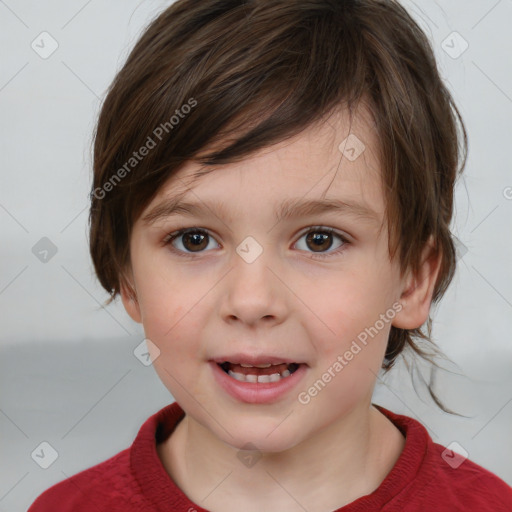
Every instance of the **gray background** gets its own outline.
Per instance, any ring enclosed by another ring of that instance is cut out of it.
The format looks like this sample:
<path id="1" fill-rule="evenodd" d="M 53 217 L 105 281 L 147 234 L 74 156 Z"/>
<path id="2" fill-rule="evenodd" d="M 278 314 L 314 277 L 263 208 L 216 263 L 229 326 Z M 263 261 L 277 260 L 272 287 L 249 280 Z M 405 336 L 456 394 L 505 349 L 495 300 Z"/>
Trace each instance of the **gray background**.
<path id="1" fill-rule="evenodd" d="M 0 0 L 0 144 L 0 221 L 2 241 L 0 245 L 1 382 L 0 423 L 1 433 L 0 512 L 26 510 L 38 495 L 54 483 L 106 459 L 130 445 L 145 418 L 173 400 L 152 369 L 133 354 L 145 336 L 141 326 L 132 322 L 119 302 L 102 309 L 107 296 L 94 277 L 87 246 L 87 210 L 91 179 L 90 148 L 93 127 L 105 91 L 135 42 L 141 28 L 171 2 L 155 1 L 50 1 Z M 453 233 L 459 240 L 459 269 L 447 294 L 433 311 L 435 340 L 454 363 L 439 375 L 437 388 L 446 405 L 471 418 L 460 418 L 441 413 L 419 387 L 420 397 L 415 394 L 403 364 L 378 383 L 373 402 L 421 420 L 435 441 L 448 446 L 454 440 L 476 461 L 512 485 L 512 346 L 510 335 L 512 324 L 512 218 L 511 125 L 512 107 L 512 72 L 510 68 L 512 0 L 481 0 L 419 1 L 403 3 L 431 37 L 442 73 L 459 106 L 469 132 L 470 150 L 464 179 L 457 184 Z M 49 443 L 59 455 L 49 469 L 42 469 L 30 456 L 43 440 Z M 44 59 L 30 45 L 42 52 L 51 50 L 52 38 L 59 48 Z M 460 56 L 460 45 L 455 30 L 469 46 Z M 44 30 L 52 36 L 39 36 Z"/>

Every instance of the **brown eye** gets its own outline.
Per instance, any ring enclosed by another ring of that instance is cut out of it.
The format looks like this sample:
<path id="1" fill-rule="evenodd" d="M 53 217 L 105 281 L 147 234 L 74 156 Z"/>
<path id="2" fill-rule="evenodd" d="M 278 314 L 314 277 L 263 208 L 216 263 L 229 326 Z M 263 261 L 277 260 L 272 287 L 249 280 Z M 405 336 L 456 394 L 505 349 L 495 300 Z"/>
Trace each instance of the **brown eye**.
<path id="1" fill-rule="evenodd" d="M 208 244 L 208 234 L 199 232 L 188 232 L 183 234 L 182 238 L 184 247 L 188 250 L 193 252 L 196 251 L 200 251 L 205 248 Z"/>
<path id="2" fill-rule="evenodd" d="M 338 255 L 345 250 L 345 248 L 351 243 L 344 236 L 336 232 L 332 229 L 320 226 L 312 228 L 307 232 L 302 235 L 299 241 L 295 244 L 300 246 L 301 239 L 305 239 L 304 247 L 299 247 L 299 249 L 309 253 L 311 258 L 315 258 L 320 259 Z M 341 242 L 335 249 L 329 252 L 325 252 L 333 247 L 333 238 L 338 238 Z"/>
<path id="3" fill-rule="evenodd" d="M 208 247 L 210 239 L 213 240 L 210 236 L 208 232 L 197 228 L 181 229 L 174 233 L 169 234 L 164 241 L 164 245 L 172 245 L 176 253 L 186 256 L 192 253 L 201 253 Z M 183 248 L 179 247 L 179 243 L 180 241 Z"/>
<path id="4" fill-rule="evenodd" d="M 311 248 L 316 252 L 320 252 L 323 250 L 328 250 L 332 245 L 332 234 L 318 231 L 313 231 L 308 233 L 306 238 L 306 242 L 310 248 Z"/>
<path id="5" fill-rule="evenodd" d="M 300 250 L 309 254 L 311 258 L 322 259 L 342 253 L 351 242 L 344 236 L 330 228 L 325 228 L 321 226 L 311 228 L 301 236 L 299 241 L 294 245 L 299 245 L 303 238 L 306 240 L 305 247 L 299 247 Z M 206 230 L 198 228 L 185 228 L 169 234 L 163 241 L 163 245 L 170 245 L 173 252 L 179 256 L 188 257 L 194 257 L 195 253 L 200 254 L 206 252 L 210 242 L 215 242 L 215 239 Z M 341 243 L 332 251 L 326 252 L 333 247 L 333 238 L 337 238 Z"/>

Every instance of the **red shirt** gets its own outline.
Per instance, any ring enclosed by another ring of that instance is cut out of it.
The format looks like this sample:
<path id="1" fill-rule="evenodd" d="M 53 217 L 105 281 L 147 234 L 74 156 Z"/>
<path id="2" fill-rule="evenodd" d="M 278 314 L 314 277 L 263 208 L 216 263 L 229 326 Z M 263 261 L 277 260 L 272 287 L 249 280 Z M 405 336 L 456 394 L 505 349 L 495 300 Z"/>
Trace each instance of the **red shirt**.
<path id="1" fill-rule="evenodd" d="M 405 447 L 395 465 L 378 488 L 370 494 L 361 497 L 334 512 L 354 512 L 371 511 L 398 512 L 443 511 L 512 512 L 512 488 L 494 474 L 467 459 L 455 469 L 453 452 L 448 452 L 442 457 L 445 447 L 433 442 L 425 428 L 416 420 L 406 416 L 395 414 L 382 407 L 377 406 L 406 437 Z M 166 439 L 172 432 L 185 413 L 175 401 L 160 410 L 144 422 L 131 446 L 103 462 L 82 471 L 54 485 L 41 494 L 31 506 L 27 512 L 135 512 L 148 511 L 175 512 L 208 512 L 187 498 L 168 475 L 156 451 L 156 444 Z"/>

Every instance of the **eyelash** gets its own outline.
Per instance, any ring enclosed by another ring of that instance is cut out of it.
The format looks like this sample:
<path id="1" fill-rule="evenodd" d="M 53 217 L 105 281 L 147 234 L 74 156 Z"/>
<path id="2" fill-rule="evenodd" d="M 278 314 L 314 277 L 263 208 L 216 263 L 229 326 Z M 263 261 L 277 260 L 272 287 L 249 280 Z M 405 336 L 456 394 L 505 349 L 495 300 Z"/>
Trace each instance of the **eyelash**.
<path id="1" fill-rule="evenodd" d="M 332 252 L 322 253 L 311 253 L 310 258 L 322 260 L 342 253 L 351 242 L 345 237 L 333 229 L 321 226 L 315 226 L 300 235 L 299 239 L 313 232 L 321 232 L 337 236 L 344 244 Z M 173 241 L 183 235 L 189 233 L 197 233 L 209 236 L 213 238 L 209 231 L 205 229 L 192 227 L 194 228 L 184 228 L 170 233 L 164 238 L 163 243 L 164 246 L 169 246 L 173 253 L 174 253 L 181 257 L 189 258 L 196 258 L 195 254 L 199 254 L 205 251 L 201 251 L 197 253 L 188 253 L 175 249 L 172 245 Z"/>

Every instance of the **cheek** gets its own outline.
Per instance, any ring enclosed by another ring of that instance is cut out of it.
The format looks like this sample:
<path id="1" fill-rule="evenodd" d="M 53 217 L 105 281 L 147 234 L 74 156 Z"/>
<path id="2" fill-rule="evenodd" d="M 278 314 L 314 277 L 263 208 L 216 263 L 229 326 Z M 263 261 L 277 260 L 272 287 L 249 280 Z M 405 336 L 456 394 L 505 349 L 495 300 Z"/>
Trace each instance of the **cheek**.
<path id="1" fill-rule="evenodd" d="M 175 330 L 179 329 L 182 317 L 186 317 L 186 312 L 198 301 L 197 292 L 191 280 L 187 287 L 187 281 L 181 274 L 178 266 L 172 267 L 166 259 L 164 250 L 160 250 L 156 256 L 142 251 L 134 265 L 134 275 L 137 286 L 137 290 L 143 323 L 147 337 L 162 341 L 171 336 Z"/>
<path id="2" fill-rule="evenodd" d="M 184 282 L 177 282 L 175 278 L 171 280 L 168 275 L 163 278 L 153 275 L 144 281 L 142 299 L 143 323 L 145 335 L 158 347 L 159 355 L 153 362 L 153 366 L 163 384 L 170 392 L 174 398 L 184 404 L 188 404 L 191 394 L 201 403 L 204 391 L 199 370 L 201 363 L 201 351 L 199 331 L 204 322 L 200 319 L 200 300 L 201 296 L 196 288 L 184 286 Z"/>
<path id="3" fill-rule="evenodd" d="M 162 263 L 154 261 L 152 266 L 139 267 L 139 273 L 136 278 L 143 325 L 146 338 L 150 339 L 160 350 L 160 354 L 153 364 L 163 381 L 169 381 L 164 369 L 183 380 L 190 380 L 194 374 L 193 367 L 199 365 L 202 357 L 201 336 L 202 327 L 205 323 L 205 306 L 209 292 L 215 284 L 215 280 L 206 276 L 202 279 L 187 272 L 175 265 L 172 269 Z"/>
<path id="4" fill-rule="evenodd" d="M 317 292 L 312 309 L 328 328 L 323 329 L 325 346 L 329 354 L 338 353 L 348 349 L 353 339 L 364 343 L 366 337 L 368 340 L 386 338 L 390 327 L 390 321 L 384 323 L 378 320 L 391 308 L 386 284 L 381 277 L 374 275 L 370 272 L 361 273 L 341 274 L 339 280 L 333 279 L 328 286 Z M 377 326 L 377 335 L 373 328 Z M 369 330 L 374 336 L 368 335 Z"/>
<path id="5" fill-rule="evenodd" d="M 319 399 L 318 404 L 325 401 L 349 408 L 371 392 L 380 369 L 385 352 L 393 315 L 385 316 L 391 306 L 382 277 L 367 272 L 363 274 L 352 273 L 343 275 L 317 294 L 318 314 L 329 328 L 322 328 L 323 337 L 310 332 L 311 339 L 316 339 L 317 358 L 318 363 L 308 385 L 322 389 L 318 393 Z"/>

